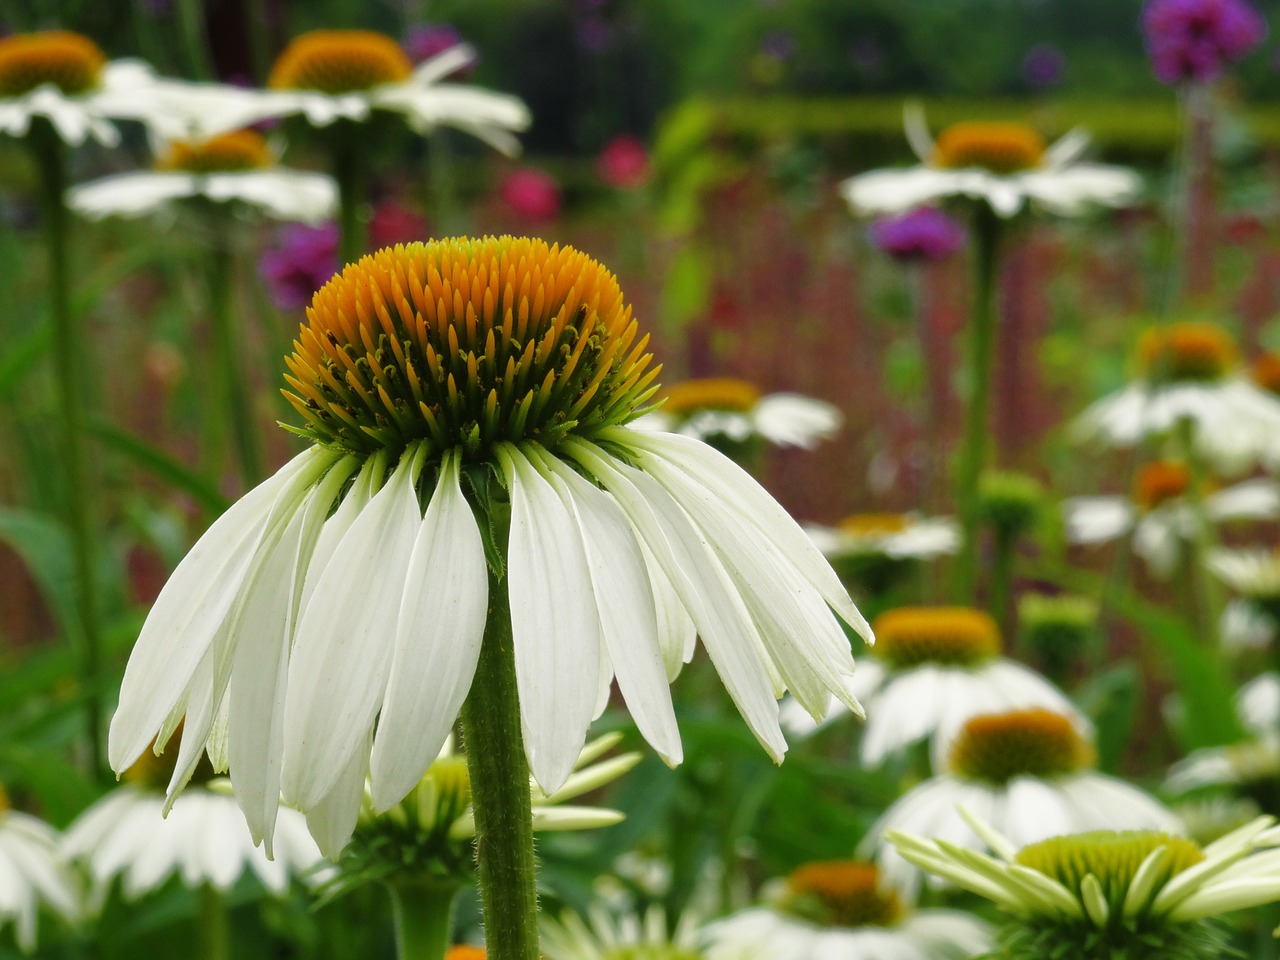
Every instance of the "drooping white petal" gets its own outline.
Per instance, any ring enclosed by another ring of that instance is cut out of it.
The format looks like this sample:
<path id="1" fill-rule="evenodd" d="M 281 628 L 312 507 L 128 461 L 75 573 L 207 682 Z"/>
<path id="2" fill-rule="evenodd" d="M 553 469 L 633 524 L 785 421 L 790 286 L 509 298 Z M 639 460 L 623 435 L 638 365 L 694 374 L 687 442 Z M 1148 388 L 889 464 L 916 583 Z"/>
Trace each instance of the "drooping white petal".
<path id="1" fill-rule="evenodd" d="M 346 533 L 377 492 L 382 489 L 384 473 L 386 468 L 386 455 L 378 453 L 366 460 L 355 480 L 332 515 L 326 520 L 314 547 L 299 602 L 299 609 L 305 609 L 314 593 L 320 577 Z"/>
<path id="2" fill-rule="evenodd" d="M 406 587 L 400 608 L 388 682 L 373 746 L 370 772 L 374 807 L 380 812 L 392 806 L 412 790 L 442 748 L 472 683 L 484 634 L 488 609 L 488 572 L 480 531 L 460 485 L 460 456 L 445 455 L 438 482 L 416 536 L 406 573 Z"/>
<path id="3" fill-rule="evenodd" d="M 77 214 L 96 220 L 111 216 L 134 217 L 153 213 L 174 199 L 193 196 L 197 191 L 197 178 L 192 174 L 182 171 L 137 171 L 110 176 L 74 187 L 68 191 L 67 203 Z"/>
<path id="4" fill-rule="evenodd" d="M 352 754 L 349 761 L 333 780 L 332 789 L 320 801 L 305 812 L 308 828 L 322 854 L 332 859 L 336 858 L 351 837 L 356 825 L 363 796 L 371 743 L 371 732 Z"/>
<path id="5" fill-rule="evenodd" d="M 203 178 L 200 185 L 204 195 L 215 201 L 239 201 L 250 204 L 276 219 L 317 224 L 332 217 L 337 206 L 337 187 L 335 181 L 327 175 L 284 168 L 267 169 L 211 174 Z"/>

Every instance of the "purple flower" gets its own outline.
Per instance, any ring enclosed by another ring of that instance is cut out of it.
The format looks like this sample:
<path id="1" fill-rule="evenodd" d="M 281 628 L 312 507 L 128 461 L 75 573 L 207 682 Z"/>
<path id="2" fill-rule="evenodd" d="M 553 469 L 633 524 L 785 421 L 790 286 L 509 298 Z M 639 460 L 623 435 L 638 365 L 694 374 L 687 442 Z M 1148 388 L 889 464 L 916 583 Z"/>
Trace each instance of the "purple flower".
<path id="1" fill-rule="evenodd" d="M 1167 85 L 1189 80 L 1203 83 L 1216 79 L 1227 63 L 1236 61 L 1262 42 L 1267 33 L 1267 24 L 1260 14 L 1245 0 L 1149 0 L 1143 10 L 1142 21 L 1155 75 Z"/>
<path id="2" fill-rule="evenodd" d="M 1037 44 L 1028 50 L 1022 61 L 1022 76 L 1025 83 L 1032 88 L 1043 89 L 1056 86 L 1062 81 L 1066 66 L 1066 56 L 1057 48 L 1049 44 Z"/>
<path id="3" fill-rule="evenodd" d="M 282 228 L 279 247 L 264 252 L 260 262 L 260 271 L 274 304 L 283 311 L 299 310 L 310 302 L 314 293 L 339 271 L 338 247 L 340 234 L 337 224 L 330 222 L 316 227 L 293 223 Z"/>
<path id="4" fill-rule="evenodd" d="M 900 216 L 883 218 L 871 224 L 868 232 L 873 245 L 898 260 L 908 262 L 937 261 L 945 258 L 965 246 L 966 236 L 964 228 L 952 218 L 936 208 L 922 207 Z"/>
<path id="5" fill-rule="evenodd" d="M 421 63 L 449 49 L 462 43 L 463 39 L 457 30 L 450 24 L 424 22 L 412 26 L 406 31 L 401 46 L 414 63 Z M 466 68 L 468 71 L 474 68 L 474 62 Z"/>

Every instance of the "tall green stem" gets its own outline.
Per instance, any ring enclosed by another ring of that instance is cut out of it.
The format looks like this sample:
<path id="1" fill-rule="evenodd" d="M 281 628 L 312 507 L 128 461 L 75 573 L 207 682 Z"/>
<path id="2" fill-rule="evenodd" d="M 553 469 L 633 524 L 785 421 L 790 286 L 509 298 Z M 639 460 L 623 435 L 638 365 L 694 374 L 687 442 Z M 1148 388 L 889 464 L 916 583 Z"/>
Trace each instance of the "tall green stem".
<path id="1" fill-rule="evenodd" d="M 490 960 L 539 960 L 536 902 L 535 871 L 528 764 L 525 755 L 518 701 L 513 643 L 506 582 L 490 575 L 489 591 L 490 610 L 476 673 L 461 715 L 475 816 L 477 861 L 482 898 L 487 953 Z"/>
<path id="2" fill-rule="evenodd" d="M 70 307 L 67 244 L 66 170 L 63 142 L 47 120 L 38 119 L 32 122 L 29 136 L 40 181 L 40 206 L 47 256 L 48 307 L 54 330 L 53 358 L 59 418 L 58 441 L 66 476 L 65 505 L 66 519 L 70 529 L 77 587 L 75 595 L 81 638 L 80 675 L 86 689 L 87 728 L 90 756 L 95 773 L 102 770 L 101 697 L 97 689 L 101 652 L 96 575 L 97 538 L 95 525 L 98 485 L 88 477 L 86 447 L 86 418 L 87 336 L 75 327 Z"/>
<path id="3" fill-rule="evenodd" d="M 199 929 L 203 960 L 230 960 L 229 933 L 225 898 L 222 893 L 206 882 L 200 886 L 197 892 L 199 912 Z"/>
<path id="4" fill-rule="evenodd" d="M 989 602 L 989 608 L 992 616 L 1000 626 L 1005 635 L 1010 635 L 1012 627 L 1009 606 L 1009 598 L 1012 586 L 1018 536 L 1002 529 L 997 529 L 995 535 L 995 546 Z"/>
<path id="5" fill-rule="evenodd" d="M 1216 647 L 1217 619 L 1222 607 L 1221 592 L 1217 583 L 1209 572 L 1205 562 L 1216 538 L 1204 499 L 1207 477 L 1203 462 L 1194 445 L 1194 433 L 1197 428 L 1191 418 L 1183 418 L 1178 422 L 1176 433 L 1189 473 L 1186 497 L 1192 517 L 1192 530 L 1187 547 L 1188 555 L 1185 559 L 1190 580 L 1189 599 L 1192 609 L 1192 622 L 1204 639 L 1205 643 Z"/>
<path id="6" fill-rule="evenodd" d="M 385 882 L 392 900 L 398 960 L 443 960 L 450 944 L 453 908 L 460 885 L 456 880 L 428 875 L 405 875 L 395 874 Z"/>
<path id="7" fill-rule="evenodd" d="M 954 582 L 957 602 L 974 603 L 977 585 L 980 526 L 978 494 L 978 482 L 988 456 L 988 411 L 990 403 L 992 368 L 996 339 L 996 310 L 995 299 L 1001 219 L 985 202 L 975 205 L 972 228 L 974 247 L 974 277 L 972 313 L 969 324 L 970 342 L 970 391 L 957 479 L 957 503 L 961 518 L 963 543 L 958 557 Z"/>
<path id="8" fill-rule="evenodd" d="M 367 132 L 362 134 L 362 125 L 350 120 L 339 120 L 334 123 L 331 133 L 331 149 L 334 167 L 334 175 L 339 191 L 339 224 L 341 232 L 339 252 L 342 264 L 355 263 L 366 250 L 366 228 L 360 213 L 365 200 L 367 169 L 365 158 Z"/>

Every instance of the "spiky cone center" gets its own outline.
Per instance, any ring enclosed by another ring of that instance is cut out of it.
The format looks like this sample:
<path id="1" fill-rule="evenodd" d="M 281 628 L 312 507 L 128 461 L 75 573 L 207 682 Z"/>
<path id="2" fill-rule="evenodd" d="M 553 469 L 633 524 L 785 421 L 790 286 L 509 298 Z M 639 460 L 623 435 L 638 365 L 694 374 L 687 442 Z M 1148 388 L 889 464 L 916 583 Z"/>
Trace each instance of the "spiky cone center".
<path id="1" fill-rule="evenodd" d="M 455 447 L 469 460 L 485 459 L 493 443 L 533 440 L 553 450 L 568 434 L 586 436 L 639 415 L 658 370 L 613 274 L 596 261 L 575 249 L 526 238 L 446 239 L 385 249 L 345 268 L 316 294 L 287 364 L 287 398 L 305 419 L 304 435 L 362 458 L 383 449 L 396 456 L 410 443 L 425 440 L 436 454 Z"/>
<path id="2" fill-rule="evenodd" d="M 929 663 L 945 665 L 972 666 L 998 655 L 1002 649 L 999 627 L 990 615 L 980 610 L 962 607 L 902 607 L 879 614 L 872 627 L 877 640 L 871 651 L 895 669 L 908 669 Z"/>
<path id="3" fill-rule="evenodd" d="M 413 69 L 411 60 L 393 39 L 381 33 L 359 30 L 317 30 L 300 35 L 290 42 L 275 62 L 268 78 L 270 88 L 315 90 L 333 95 L 362 91 L 385 84 L 402 82 L 411 76 Z"/>
<path id="4" fill-rule="evenodd" d="M 169 144 L 164 153 L 157 159 L 156 168 L 160 170 L 173 170 L 204 174 L 211 173 L 244 171 L 269 167 L 275 162 L 265 139 L 261 134 L 251 130 L 240 130 L 219 135 L 203 141 L 175 141 Z"/>
<path id="5" fill-rule="evenodd" d="M 176 766 L 184 723 L 180 721 L 164 744 L 159 744 L 157 739 L 153 740 L 151 746 L 127 769 L 121 775 L 122 781 L 151 790 L 162 791 L 166 790 Z M 203 752 L 189 783 L 196 784 L 204 783 L 214 778 L 216 774 L 206 753 Z"/>
<path id="6" fill-rule="evenodd" d="M 862 513 L 846 516 L 837 523 L 837 528 L 842 532 L 854 538 L 871 538 L 894 535 L 902 532 L 908 528 L 911 522 L 909 515 L 890 513 Z"/>
<path id="7" fill-rule="evenodd" d="M 685 416 L 707 409 L 735 412 L 748 412 L 757 405 L 761 397 L 760 389 L 748 381 L 735 378 L 724 377 L 694 379 L 663 387 L 662 394 L 664 412 L 678 416 Z"/>
<path id="8" fill-rule="evenodd" d="M 1150 511 L 1170 501 L 1185 495 L 1190 487 L 1191 475 L 1188 466 L 1180 462 L 1168 461 L 1155 461 L 1141 465 L 1135 472 L 1133 490 L 1133 501 L 1142 511 Z"/>
<path id="9" fill-rule="evenodd" d="M 1163 327 L 1152 327 L 1143 332 L 1136 349 L 1140 367 L 1145 377 L 1174 381 L 1215 381 L 1224 378 L 1236 365 L 1238 358 L 1235 342 L 1227 332 L 1214 324 L 1195 322 L 1182 322 Z"/>
<path id="10" fill-rule="evenodd" d="M 891 926 L 901 919 L 903 911 L 898 895 L 892 890 L 883 886 L 877 867 L 872 863 L 850 860 L 838 860 L 807 863 L 798 868 L 788 877 L 780 906 L 787 912 L 825 926 L 852 928 L 866 926 Z"/>
<path id="11" fill-rule="evenodd" d="M 1273 394 L 1280 395 L 1280 353 L 1268 352 L 1262 354 L 1256 358 L 1251 367 L 1252 380 L 1261 388 Z"/>
<path id="12" fill-rule="evenodd" d="M 65 94 L 71 95 L 83 93 L 96 87 L 108 58 L 90 38 L 77 33 L 59 30 L 14 35 L 0 40 L 0 99 L 21 96 L 45 84 L 52 84 Z"/>
<path id="13" fill-rule="evenodd" d="M 979 168 L 998 174 L 1008 174 L 1039 167 L 1042 163 L 1046 147 L 1043 137 L 1031 127 L 1016 123 L 972 121 L 955 124 L 943 130 L 936 139 L 931 161 L 934 166 L 949 169 Z"/>
<path id="14" fill-rule="evenodd" d="M 1093 747 L 1078 734 L 1069 716 L 1042 708 L 1021 710 L 975 716 L 964 725 L 951 748 L 947 761 L 948 768 L 961 777 L 1001 785 L 1018 776 L 1049 778 L 1071 773 L 1092 765 L 1095 758 Z"/>

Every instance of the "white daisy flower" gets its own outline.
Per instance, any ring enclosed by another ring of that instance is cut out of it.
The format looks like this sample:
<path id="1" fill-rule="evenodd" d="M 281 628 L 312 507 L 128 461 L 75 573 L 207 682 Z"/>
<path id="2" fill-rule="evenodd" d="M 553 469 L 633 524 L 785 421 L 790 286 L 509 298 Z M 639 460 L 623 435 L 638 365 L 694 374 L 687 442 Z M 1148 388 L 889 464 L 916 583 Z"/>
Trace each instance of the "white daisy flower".
<path id="1" fill-rule="evenodd" d="M 512 133 L 527 129 L 532 119 L 521 99 L 462 84 L 442 83 L 444 78 L 473 62 L 476 52 L 466 44 L 458 44 L 414 67 L 406 54 L 390 37 L 367 30 L 316 30 L 294 38 L 277 59 L 269 77 L 264 112 L 276 117 L 302 113 L 309 124 L 322 128 L 340 119 L 366 122 L 379 112 L 400 114 L 415 133 L 426 135 L 441 125 L 462 129 L 510 156 L 519 152 L 519 143 Z"/>
<path id="2" fill-rule="evenodd" d="M 815 524 L 806 525 L 805 530 L 818 548 L 829 560 L 835 561 L 850 557 L 881 556 L 890 559 L 932 559 L 939 556 L 954 554 L 960 547 L 960 532 L 957 523 L 949 517 L 929 517 L 914 513 L 896 514 L 871 514 L 850 514 L 831 528 Z"/>
<path id="3" fill-rule="evenodd" d="M 685 910 L 673 930 L 660 906 L 652 906 L 642 914 L 609 911 L 596 903 L 589 909 L 586 920 L 571 911 L 563 912 L 558 920 L 542 917 L 539 924 L 541 949 L 547 960 L 703 960 L 707 955 L 707 937 L 694 911 Z M 750 945 L 732 955 L 732 960 L 750 960 L 758 954 Z"/>
<path id="4" fill-rule="evenodd" d="M 291 398 L 314 444 L 232 507 L 198 542 L 161 592 L 132 653 L 110 734 L 110 762 L 122 770 L 157 736 L 187 718 L 170 796 L 177 795 L 205 748 L 217 770 L 227 769 L 255 837 L 269 839 L 280 792 L 309 815 L 313 833 L 333 850 L 354 824 L 368 774 L 375 808 L 387 810 L 414 788 L 440 750 L 473 683 L 491 605 L 500 613 L 508 603 L 523 742 L 533 775 L 548 795 L 565 785 L 614 679 L 643 736 L 672 765 L 683 755 L 668 685 L 700 638 L 748 725 L 773 758 L 785 752 L 775 701 L 788 689 L 819 718 L 833 693 L 857 710 L 845 681 L 854 667 L 840 618 L 868 638 L 871 632 L 820 553 L 777 503 L 742 470 L 699 440 L 624 427 L 651 394 L 651 359 L 612 274 L 580 252 L 527 239 L 493 238 L 413 244 L 382 251 L 346 268 L 317 294 L 288 363 Z"/>
<path id="5" fill-rule="evenodd" d="M 919 107 L 908 106 L 903 116 L 907 140 L 921 162 L 916 167 L 878 170 L 847 179 L 840 188 L 856 214 L 897 214 L 957 196 L 984 201 L 1001 217 L 1013 217 L 1029 204 L 1059 215 L 1077 215 L 1093 205 L 1122 206 L 1136 199 L 1141 189 L 1141 178 L 1128 168 L 1079 162 L 1090 141 L 1081 131 L 1073 131 L 1049 147 L 1034 129 L 1018 123 L 966 122 L 947 127 L 934 141 Z"/>
<path id="6" fill-rule="evenodd" d="M 1236 711 L 1241 722 L 1248 731 L 1260 736 L 1280 730 L 1280 674 L 1269 670 L 1255 677 L 1240 687 L 1235 696 Z"/>
<path id="7" fill-rule="evenodd" d="M 1276 626 L 1273 619 L 1248 600 L 1234 598 L 1226 604 L 1219 621 L 1219 639 L 1224 650 L 1235 653 L 1269 648 L 1275 641 Z"/>
<path id="8" fill-rule="evenodd" d="M 1194 452 L 1224 474 L 1240 473 L 1270 454 L 1280 429 L 1280 400 L 1255 386 L 1238 373 L 1236 347 L 1227 333 L 1213 324 L 1188 322 L 1147 329 L 1138 345 L 1139 378 L 1124 388 L 1095 402 L 1078 417 L 1071 429 L 1076 438 L 1112 447 L 1129 448 L 1153 439 L 1167 439 L 1188 428 Z"/>
<path id="9" fill-rule="evenodd" d="M 1237 549 L 1215 548 L 1208 552 L 1205 562 L 1210 571 L 1235 592 L 1247 599 L 1260 604 L 1280 602 L 1280 552 L 1274 549 L 1260 548 Z"/>
<path id="10" fill-rule="evenodd" d="M 1066 539 L 1072 543 L 1097 545 L 1132 533 L 1132 547 L 1157 576 L 1167 578 L 1175 572 L 1186 547 L 1197 535 L 1198 515 L 1188 495 L 1191 481 L 1190 471 L 1182 463 L 1159 461 L 1142 465 L 1136 472 L 1133 497 L 1115 496 L 1072 497 L 1063 502 Z M 1214 523 L 1280 517 L 1280 484 L 1264 479 L 1253 479 L 1205 494 L 1201 500 L 1205 518 Z"/>
<path id="11" fill-rule="evenodd" d="M 157 150 L 157 162 L 154 170 L 122 173 L 74 187 L 68 193 L 68 205 L 79 214 L 93 220 L 111 216 L 134 217 L 150 215 L 171 207 L 174 201 L 198 197 L 220 203 L 241 203 L 275 219 L 313 224 L 332 218 L 337 208 L 337 188 L 331 176 L 281 167 L 261 134 L 242 129 L 200 141 L 174 141 Z"/>
<path id="12" fill-rule="evenodd" d="M 633 425 L 638 429 L 677 433 L 703 440 L 723 437 L 734 443 L 744 443 L 758 437 L 772 444 L 810 449 L 835 435 L 844 420 L 837 408 L 824 401 L 794 393 L 764 394 L 748 381 L 724 377 L 688 380 L 665 388 L 661 394 L 662 406 L 638 419 Z"/>
<path id="13" fill-rule="evenodd" d="M 959 911 L 943 909 L 910 909 L 884 880 L 875 865 L 856 861 L 832 861 L 806 864 L 794 871 L 770 896 L 771 905 L 742 910 L 708 927 L 711 946 L 706 952 L 706 960 L 729 960 L 748 951 L 779 960 L 941 960 L 957 960 L 987 953 L 994 946 L 987 923 Z"/>
<path id="14" fill-rule="evenodd" d="M 1280 777 L 1280 734 L 1269 730 L 1253 740 L 1230 745 L 1196 750 L 1173 765 L 1163 787 L 1171 793 L 1179 794 L 1207 786 L 1246 786 Z"/>
<path id="15" fill-rule="evenodd" d="M 965 820 L 995 856 L 940 838 L 929 838 L 904 829 L 888 836 L 906 859 L 946 881 L 990 899 L 1010 919 L 1002 938 L 1016 959 L 1063 954 L 1063 946 L 1074 945 L 1080 950 L 1069 955 L 1095 957 L 1176 957 L 1180 960 L 1210 960 L 1222 956 L 1226 944 L 1205 921 L 1222 914 L 1280 900 L 1280 832 L 1271 816 L 1260 817 L 1203 848 L 1188 839 L 1150 830 L 1103 829 L 1058 836 L 1027 844 L 1001 830 L 976 812 L 964 811 Z"/>
<path id="16" fill-rule="evenodd" d="M 848 692 L 865 706 L 866 718 L 859 751 L 862 764 L 873 767 L 927 738 L 934 769 L 941 769 L 961 729 L 972 717 L 1009 710 L 1039 707 L 1069 715 L 1079 731 L 1088 735 L 1091 725 L 1065 695 L 1044 678 L 1023 665 L 1000 656 L 1001 642 L 998 624 L 984 611 L 957 607 L 903 607 L 880 614 L 872 625 L 877 642 L 848 683 Z M 786 702 L 782 712 L 784 727 L 794 737 L 807 736 L 820 725 L 795 701 Z M 828 723 L 844 712 L 836 701 L 831 702 Z"/>
<path id="17" fill-rule="evenodd" d="M 38 915 L 42 907 L 50 909 L 69 922 L 75 921 L 80 915 L 80 893 L 75 879 L 57 857 L 58 833 L 41 819 L 8 808 L 7 797 L 0 790 L 0 929 L 12 921 L 17 945 L 25 953 L 32 953 L 36 947 Z"/>
<path id="18" fill-rule="evenodd" d="M 884 840 L 895 832 L 915 834 L 973 849 L 979 848 L 981 842 L 958 811 L 962 806 L 993 825 L 1019 846 L 1059 835 L 1097 829 L 1153 829 L 1179 833 L 1183 829 L 1177 818 L 1151 796 L 1125 782 L 1090 770 L 1094 750 L 1069 717 L 1040 708 L 975 717 L 964 726 L 947 759 L 947 771 L 918 785 L 893 804 L 871 828 L 858 851 L 864 857 L 877 850 L 876 859 L 887 880 L 914 900 L 921 880 L 920 870 Z"/>

